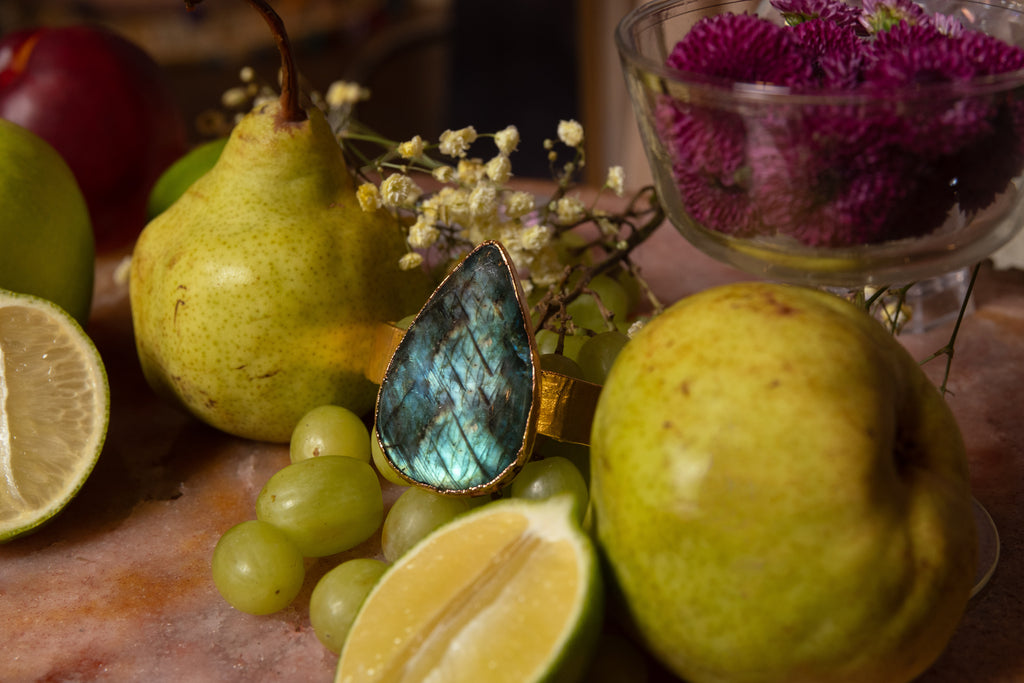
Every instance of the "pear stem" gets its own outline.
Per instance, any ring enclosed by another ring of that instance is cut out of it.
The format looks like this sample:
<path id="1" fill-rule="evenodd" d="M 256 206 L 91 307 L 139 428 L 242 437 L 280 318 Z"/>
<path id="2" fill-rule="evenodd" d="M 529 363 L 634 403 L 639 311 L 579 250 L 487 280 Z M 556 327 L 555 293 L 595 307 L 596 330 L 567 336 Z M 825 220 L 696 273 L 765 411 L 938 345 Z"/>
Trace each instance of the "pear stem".
<path id="1" fill-rule="evenodd" d="M 287 122 L 300 122 L 306 120 L 307 116 L 305 111 L 300 105 L 296 70 L 290 42 L 283 21 L 273 8 L 264 0 L 247 0 L 261 15 L 272 31 L 282 61 L 281 92 L 280 102 L 282 119 Z M 192 11 L 202 0 L 183 0 L 188 11 Z"/>

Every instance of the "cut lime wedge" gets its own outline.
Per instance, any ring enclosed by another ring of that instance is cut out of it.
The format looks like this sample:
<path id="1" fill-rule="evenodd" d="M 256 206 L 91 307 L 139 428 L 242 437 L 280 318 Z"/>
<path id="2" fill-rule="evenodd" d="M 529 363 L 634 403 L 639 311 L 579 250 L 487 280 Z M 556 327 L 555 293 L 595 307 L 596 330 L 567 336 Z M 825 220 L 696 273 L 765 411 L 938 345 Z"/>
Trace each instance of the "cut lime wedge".
<path id="1" fill-rule="evenodd" d="M 594 548 L 575 522 L 569 497 L 557 497 L 543 501 L 507 499 L 483 505 L 436 530 L 402 556 L 381 578 L 360 609 L 342 650 L 336 674 L 336 683 L 408 682 L 441 681 L 445 683 L 575 681 L 582 675 L 601 627 L 602 589 Z"/>
<path id="2" fill-rule="evenodd" d="M 49 301 L 0 289 L 0 542 L 28 533 L 59 512 L 80 488 L 92 470 L 104 443 L 109 415 L 109 388 L 102 360 L 90 338 L 64 310 Z"/>

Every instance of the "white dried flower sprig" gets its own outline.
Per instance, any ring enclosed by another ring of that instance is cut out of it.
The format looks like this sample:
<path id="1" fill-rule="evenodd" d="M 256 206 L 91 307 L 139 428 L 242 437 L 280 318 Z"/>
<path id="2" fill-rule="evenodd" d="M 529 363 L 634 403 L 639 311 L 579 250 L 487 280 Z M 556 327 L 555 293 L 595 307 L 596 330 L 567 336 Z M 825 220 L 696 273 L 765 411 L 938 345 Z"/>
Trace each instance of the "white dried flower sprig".
<path id="1" fill-rule="evenodd" d="M 353 116 L 356 105 L 370 97 L 369 91 L 356 83 L 340 81 L 331 84 L 324 95 L 309 93 L 311 102 L 322 109 L 338 138 L 358 179 L 356 198 L 363 211 L 388 210 L 398 218 L 406 233 L 407 251 L 397 264 L 403 269 L 421 268 L 430 263 L 443 267 L 485 240 L 501 241 L 515 263 L 525 292 L 530 296 L 538 326 L 566 333 L 576 331 L 566 311 L 567 304 L 584 292 L 594 294 L 587 286 L 596 275 L 629 271 L 656 311 L 662 307 L 629 257 L 632 250 L 663 222 L 663 213 L 651 187 L 639 192 L 621 213 L 608 213 L 597 208 L 598 192 L 589 206 L 574 190 L 577 176 L 585 168 L 584 127 L 575 120 L 558 121 L 555 137 L 542 142 L 557 187 L 546 200 L 508 185 L 514 176 L 511 155 L 519 150 L 521 139 L 514 124 L 492 133 L 479 132 L 472 126 L 443 132 L 435 142 L 417 135 L 402 141 L 388 140 L 362 124 Z M 240 72 L 241 84 L 223 94 L 221 105 L 235 116 L 210 120 L 221 127 L 214 134 L 223 134 L 256 103 L 278 97 L 274 85 L 258 82 L 251 68 Z M 622 166 L 612 166 L 601 189 L 622 197 L 625 185 Z M 580 240 L 574 229 L 589 224 L 597 227 L 587 240 Z M 418 174 L 430 179 L 423 183 L 440 188 L 426 193 L 414 177 Z M 367 147 L 378 151 L 373 156 L 366 152 Z"/>
<path id="2" fill-rule="evenodd" d="M 519 130 L 511 125 L 490 134 L 469 126 L 443 132 L 435 143 L 416 136 L 404 141 L 387 140 L 358 123 L 344 112 L 344 124 L 335 130 L 363 179 L 356 193 L 362 209 L 373 212 L 384 206 L 402 219 L 409 251 L 400 261 L 401 268 L 417 268 L 428 262 L 456 259 L 484 240 L 501 241 L 518 269 L 524 291 L 535 301 L 534 311 L 542 326 L 563 331 L 574 331 L 565 306 L 582 292 L 592 293 L 587 285 L 596 275 L 624 270 L 633 273 L 655 309 L 662 305 L 645 285 L 629 255 L 662 221 L 663 215 L 651 189 L 638 193 L 625 211 L 615 215 L 596 208 L 597 195 L 589 205 L 572 190 L 585 162 L 583 125 L 574 120 L 558 121 L 555 137 L 542 141 L 557 186 L 551 197 L 542 202 L 532 194 L 508 186 L 514 176 L 511 156 L 520 146 Z M 621 166 L 612 166 L 601 189 L 622 197 L 626 180 Z M 586 223 L 598 226 L 591 240 L 572 247 L 562 238 Z M 425 193 L 413 177 L 417 174 L 428 175 L 441 188 Z M 355 143 L 373 143 L 381 151 L 376 157 L 367 157 Z M 579 256 L 587 250 L 602 256 L 586 265 Z M 326 101 L 331 120 L 340 120 L 329 96 Z M 493 148 L 481 143 L 490 138 Z M 567 150 L 568 161 L 559 162 Z M 480 159 L 471 153 L 488 155 Z"/>

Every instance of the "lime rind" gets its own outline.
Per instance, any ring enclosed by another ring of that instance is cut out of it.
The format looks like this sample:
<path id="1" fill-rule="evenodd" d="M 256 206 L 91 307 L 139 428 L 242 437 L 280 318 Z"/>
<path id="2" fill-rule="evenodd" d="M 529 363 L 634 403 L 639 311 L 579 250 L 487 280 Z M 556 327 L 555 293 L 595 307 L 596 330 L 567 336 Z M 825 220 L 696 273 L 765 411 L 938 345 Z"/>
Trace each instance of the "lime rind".
<path id="1" fill-rule="evenodd" d="M 100 354 L 79 323 L 58 305 L 41 298 L 0 289 L 0 542 L 23 536 L 57 515 L 79 491 L 93 469 L 104 444 L 109 420 L 109 381 Z M 31 394 L 22 390 L 31 385 Z"/>

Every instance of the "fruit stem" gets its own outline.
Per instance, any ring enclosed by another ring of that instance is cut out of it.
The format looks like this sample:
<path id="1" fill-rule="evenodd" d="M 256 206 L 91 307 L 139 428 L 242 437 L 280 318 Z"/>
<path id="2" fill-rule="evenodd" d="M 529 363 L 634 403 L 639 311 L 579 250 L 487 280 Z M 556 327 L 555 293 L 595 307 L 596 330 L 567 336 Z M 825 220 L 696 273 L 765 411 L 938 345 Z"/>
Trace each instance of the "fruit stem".
<path id="1" fill-rule="evenodd" d="M 297 75 L 290 42 L 283 21 L 271 6 L 264 0 L 247 0 L 261 15 L 270 28 L 282 60 L 281 93 L 280 101 L 282 119 L 287 122 L 300 122 L 307 119 L 306 113 L 299 103 L 299 91 L 297 83 Z M 202 0 L 183 0 L 188 11 L 192 11 Z"/>

